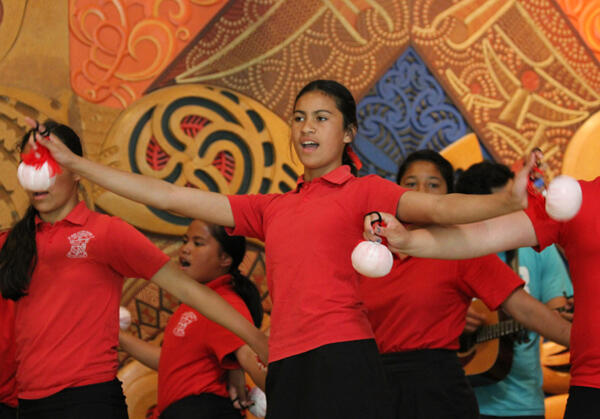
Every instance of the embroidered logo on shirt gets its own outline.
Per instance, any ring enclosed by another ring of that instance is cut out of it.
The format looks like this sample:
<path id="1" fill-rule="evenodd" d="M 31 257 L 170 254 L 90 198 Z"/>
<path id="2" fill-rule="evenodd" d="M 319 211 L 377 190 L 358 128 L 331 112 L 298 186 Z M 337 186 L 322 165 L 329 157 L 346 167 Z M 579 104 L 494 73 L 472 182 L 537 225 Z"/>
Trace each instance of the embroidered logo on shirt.
<path id="1" fill-rule="evenodd" d="M 185 337 L 185 330 L 187 326 L 198 319 L 197 315 L 193 312 L 189 311 L 182 314 L 180 318 L 178 323 L 173 330 L 173 334 L 178 337 Z"/>
<path id="2" fill-rule="evenodd" d="M 71 245 L 71 247 L 66 257 L 73 258 L 85 258 L 89 255 L 86 252 L 86 248 L 89 240 L 95 237 L 92 233 L 88 231 L 83 230 L 69 236 L 68 239 Z"/>

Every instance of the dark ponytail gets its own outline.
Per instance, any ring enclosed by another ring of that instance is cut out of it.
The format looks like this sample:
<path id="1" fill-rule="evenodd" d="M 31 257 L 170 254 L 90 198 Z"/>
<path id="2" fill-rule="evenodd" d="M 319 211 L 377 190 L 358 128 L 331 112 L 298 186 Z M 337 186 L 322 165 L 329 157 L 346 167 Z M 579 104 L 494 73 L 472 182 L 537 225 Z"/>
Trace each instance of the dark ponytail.
<path id="1" fill-rule="evenodd" d="M 355 176 L 359 175 L 358 174 L 358 170 L 354 162 L 350 157 L 348 151 L 349 144 L 346 144 L 343 151 L 342 158 L 342 164 L 350 166 L 351 173 Z"/>
<path id="2" fill-rule="evenodd" d="M 36 231 L 35 218 L 39 212 L 31 205 L 25 215 L 12 229 L 8 234 L 6 241 L 0 252 L 0 292 L 5 299 L 17 300 L 26 295 L 38 259 L 36 241 Z M 44 124 L 47 130 L 52 133 L 77 155 L 82 156 L 82 148 L 80 140 L 73 130 L 66 126 L 48 119 Z M 21 143 L 21 150 L 24 149 L 31 135 L 36 130 L 30 130 L 23 137 Z"/>
<path id="3" fill-rule="evenodd" d="M 228 272 L 232 275 L 233 287 L 234 291 L 242 298 L 248 308 L 256 327 L 261 327 L 263 316 L 263 310 L 261 298 L 258 290 L 254 283 L 247 277 L 240 273 L 239 266 L 243 259 L 246 251 L 246 239 L 242 236 L 232 236 L 228 235 L 223 227 L 218 225 L 208 224 L 209 229 L 212 235 L 220 245 L 222 250 L 232 258 L 232 263 Z"/>
<path id="4" fill-rule="evenodd" d="M 25 215 L 13 228 L 9 233 L 5 243 L 0 252 L 0 292 L 5 299 L 17 300 L 26 295 L 31 278 L 33 272 L 37 263 L 37 248 L 35 238 L 36 229 L 35 222 L 35 218 L 38 213 L 34 207 L 30 206 Z"/>

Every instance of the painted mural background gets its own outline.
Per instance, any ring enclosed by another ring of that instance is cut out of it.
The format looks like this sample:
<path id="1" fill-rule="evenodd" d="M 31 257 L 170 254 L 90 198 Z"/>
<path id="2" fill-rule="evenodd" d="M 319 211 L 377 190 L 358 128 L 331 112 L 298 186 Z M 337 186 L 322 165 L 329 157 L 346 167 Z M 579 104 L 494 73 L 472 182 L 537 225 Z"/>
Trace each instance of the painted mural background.
<path id="1" fill-rule="evenodd" d="M 536 146 L 544 150 L 550 177 L 563 172 L 587 179 L 600 175 L 600 142 L 592 138 L 599 118 L 593 116 L 600 107 L 600 0 L 112 0 L 73 0 L 48 3 L 30 0 L 0 0 L 0 229 L 10 228 L 24 213 L 28 202 L 15 177 L 19 158 L 16 145 L 25 130 L 24 117 L 52 118 L 72 126 L 82 135 L 86 156 L 121 169 L 162 178 L 176 184 L 229 193 L 283 192 L 291 189 L 302 170 L 288 143 L 288 123 L 295 94 L 306 82 L 318 78 L 334 78 L 349 87 L 357 98 L 360 128 L 354 146 L 364 163 L 362 174 L 375 173 L 391 179 L 404 156 L 421 147 L 439 150 L 455 145 L 454 154 L 466 161 L 481 159 L 481 155 L 510 165 Z M 173 254 L 188 220 L 120 198 L 85 182 L 81 193 L 91 207 L 121 217 L 145 232 L 168 253 Z M 178 302 L 142 279 L 126 279 L 122 301 L 134 314 L 133 332 L 148 340 L 160 340 L 162 329 Z M 243 266 L 262 291 L 266 310 L 270 308 L 261 243 L 253 242 Z M 475 150 L 458 141 L 468 135 L 480 141 Z M 130 361 L 121 353 L 123 365 Z"/>

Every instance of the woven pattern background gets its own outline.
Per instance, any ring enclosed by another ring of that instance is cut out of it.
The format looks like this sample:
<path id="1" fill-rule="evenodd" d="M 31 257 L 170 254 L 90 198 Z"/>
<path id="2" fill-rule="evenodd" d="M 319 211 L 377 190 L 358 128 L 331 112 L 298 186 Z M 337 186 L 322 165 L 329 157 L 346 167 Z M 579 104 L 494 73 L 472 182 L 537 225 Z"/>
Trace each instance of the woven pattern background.
<path id="1" fill-rule="evenodd" d="M 364 164 L 360 174 L 376 174 L 394 181 L 398 167 L 407 155 L 416 150 L 426 148 L 439 151 L 471 131 L 464 118 L 446 94 L 440 84 L 433 76 L 415 50 L 410 46 L 358 104 L 359 130 L 354 142 L 354 148 Z"/>

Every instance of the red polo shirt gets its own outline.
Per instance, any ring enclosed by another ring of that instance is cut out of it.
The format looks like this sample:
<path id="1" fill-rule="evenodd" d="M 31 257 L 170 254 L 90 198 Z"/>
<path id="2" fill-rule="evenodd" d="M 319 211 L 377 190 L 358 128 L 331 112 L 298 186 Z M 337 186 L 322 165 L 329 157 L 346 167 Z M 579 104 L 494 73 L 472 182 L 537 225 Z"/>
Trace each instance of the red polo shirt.
<path id="1" fill-rule="evenodd" d="M 15 342 L 16 346 L 18 396 L 23 399 L 37 399 L 51 395 L 65 388 L 109 381 L 115 378 L 118 366 L 117 353 L 119 322 L 119 305 L 124 276 L 150 278 L 170 259 L 141 233 L 121 219 L 93 212 L 81 201 L 64 219 L 53 224 L 36 219 L 38 261 L 26 296 L 16 302 Z"/>
<path id="2" fill-rule="evenodd" d="M 387 277 L 367 279 L 361 282 L 360 291 L 368 310 L 368 315 L 381 353 L 388 353 L 419 349 L 434 349 L 438 348 L 455 350 L 459 348 L 458 339 L 464 328 L 466 312 L 473 298 L 478 297 L 492 310 L 496 310 L 513 291 L 525 283 L 504 263 L 495 254 L 483 257 L 464 260 L 439 260 L 408 257 L 402 260 L 395 259 L 391 273 Z"/>
<path id="3" fill-rule="evenodd" d="M 13 407 L 17 407 L 16 378 L 15 380 L 16 368 L 14 333 L 14 310 L 15 312 L 14 301 L 0 298 L 0 403 Z M 0 237 L 0 243 L 6 239 Z"/>
<path id="4" fill-rule="evenodd" d="M 582 205 L 578 214 L 568 222 L 558 222 L 551 219 L 545 212 L 545 201 L 540 195 L 530 196 L 530 202 L 526 212 L 534 227 L 539 244 L 538 251 L 556 242 L 564 249 L 568 262 L 574 290 L 576 308 L 571 333 L 571 385 L 600 388 L 600 271 L 599 267 L 600 259 L 600 176 L 592 181 L 579 181 L 583 195 Z"/>
<path id="5" fill-rule="evenodd" d="M 371 211 L 383 211 L 395 214 L 399 198 L 406 190 L 391 182 L 374 175 L 358 178 L 351 174 L 348 166 L 342 166 L 321 177 L 306 183 L 300 180 L 297 189 L 284 194 L 250 195 L 228 196 L 236 223 L 232 233 L 258 238 L 265 243 L 266 263 L 268 285 L 273 303 L 269 349 L 270 362 L 295 355 L 331 343 L 373 338 L 364 306 L 358 294 L 359 275 L 351 266 L 351 251 L 362 239 L 364 215 Z"/>
<path id="6" fill-rule="evenodd" d="M 244 342 L 231 332 L 200 314 L 185 304 L 181 304 L 176 312 L 171 316 L 165 330 L 158 371 L 158 411 L 161 412 L 173 403 L 187 396 L 209 393 L 228 398 L 226 369 L 240 368 L 235 358 L 226 356 L 243 346 Z M 242 299 L 232 288 L 230 274 L 211 281 L 206 285 L 214 290 L 252 323 L 252 318 L 246 305 Z"/>

